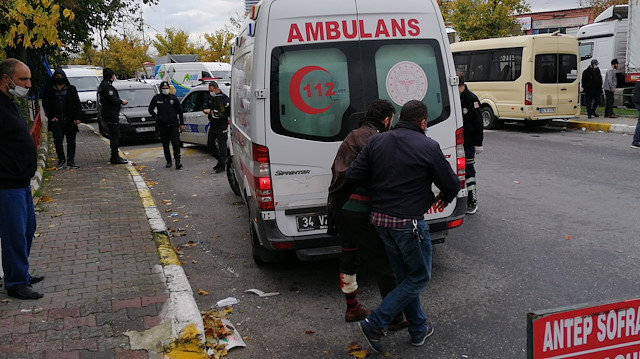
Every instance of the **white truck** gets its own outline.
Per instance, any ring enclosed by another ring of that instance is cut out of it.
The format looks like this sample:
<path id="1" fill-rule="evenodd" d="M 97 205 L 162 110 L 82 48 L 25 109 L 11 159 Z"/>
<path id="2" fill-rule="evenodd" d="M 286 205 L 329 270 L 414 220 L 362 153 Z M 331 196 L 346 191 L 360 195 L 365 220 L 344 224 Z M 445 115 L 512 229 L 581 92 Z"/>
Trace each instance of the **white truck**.
<path id="1" fill-rule="evenodd" d="M 612 59 L 617 59 L 619 63 L 617 74 L 616 104 L 623 104 L 633 108 L 631 93 L 636 81 L 640 78 L 640 9 L 639 0 L 629 0 L 629 4 L 611 6 L 596 17 L 593 24 L 589 24 L 580 28 L 577 37 L 579 41 L 579 50 L 581 58 L 580 68 L 585 70 L 590 64 L 592 59 L 598 60 L 603 77 L 609 68 Z"/>

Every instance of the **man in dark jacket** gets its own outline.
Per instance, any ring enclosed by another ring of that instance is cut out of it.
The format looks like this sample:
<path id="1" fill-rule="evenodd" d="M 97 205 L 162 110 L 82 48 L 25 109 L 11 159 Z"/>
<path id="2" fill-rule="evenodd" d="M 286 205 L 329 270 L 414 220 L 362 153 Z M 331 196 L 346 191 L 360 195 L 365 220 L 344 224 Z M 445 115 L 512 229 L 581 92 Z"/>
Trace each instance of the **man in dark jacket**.
<path id="1" fill-rule="evenodd" d="M 632 97 L 635 107 L 638 111 L 638 121 L 635 130 L 631 147 L 636 149 L 640 148 L 640 79 L 637 80 L 633 90 Z"/>
<path id="2" fill-rule="evenodd" d="M 371 313 L 366 319 L 359 321 L 358 325 L 369 344 L 377 352 L 383 351 L 380 340 L 384 334 L 382 330 L 403 310 L 408 322 L 412 345 L 421 347 L 433 332 L 433 327 L 423 312 L 420 303 L 420 293 L 430 281 L 432 249 L 428 226 L 424 219 L 424 215 L 432 204 L 440 211 L 455 199 L 460 187 L 460 183 L 437 142 L 425 136 L 428 114 L 426 105 L 420 101 L 411 100 L 402 107 L 399 122 L 393 130 L 371 137 L 366 146 L 347 170 L 346 180 L 361 183 L 368 183 L 372 209 L 370 219 L 383 240 L 390 261 L 396 275 L 398 284 Z M 432 191 L 432 183 L 440 189 L 440 194 L 436 197 Z"/>
<path id="3" fill-rule="evenodd" d="M 225 172 L 225 168 L 227 156 L 227 144 L 228 120 L 230 116 L 230 101 L 228 96 L 223 93 L 216 81 L 209 82 L 210 97 L 207 109 L 203 110 L 204 113 L 209 115 L 210 125 L 209 131 L 213 131 L 214 135 L 218 142 L 218 153 L 219 151 L 218 163 L 213 168 L 216 173 Z"/>
<path id="4" fill-rule="evenodd" d="M 44 280 L 43 276 L 30 276 L 29 271 L 29 254 L 36 227 L 36 219 L 31 191 L 30 181 L 36 172 L 37 164 L 37 153 L 27 125 L 13 98 L 26 96 L 31 86 L 31 71 L 25 64 L 10 57 L 0 64 L 0 235 L 2 250 L 2 266 L 4 273 L 4 283 L 9 296 L 21 299 L 39 299 L 44 295 L 33 290 L 31 285 Z"/>
<path id="5" fill-rule="evenodd" d="M 596 112 L 602 93 L 603 82 L 601 73 L 598 67 L 598 60 L 593 59 L 590 66 L 582 72 L 582 85 L 585 96 L 586 107 L 588 118 L 595 117 L 599 117 Z"/>
<path id="6" fill-rule="evenodd" d="M 475 160 L 475 156 L 483 151 L 483 124 L 480 109 L 480 103 L 476 95 L 466 87 L 464 75 L 458 71 L 459 83 L 458 88 L 459 90 L 463 115 L 463 123 L 464 145 L 466 167 L 465 168 L 465 180 L 468 191 L 467 206 L 466 214 L 475 214 L 478 208 L 477 201 Z"/>
<path id="7" fill-rule="evenodd" d="M 76 87 L 70 84 L 63 70 L 58 67 L 52 76 L 51 83 L 46 86 L 42 102 L 45 113 L 48 119 L 48 127 L 52 132 L 57 155 L 58 159 L 57 168 L 62 168 L 65 164 L 70 168 L 75 169 L 79 167 L 75 164 L 76 142 L 76 133 L 79 132 L 78 125 L 81 121 L 82 113 L 81 104 Z M 67 156 L 65 157 L 63 142 L 65 135 L 67 142 Z"/>
<path id="8" fill-rule="evenodd" d="M 154 96 L 151 101 L 148 110 L 155 120 L 163 146 L 166 163 L 166 168 L 170 168 L 172 163 L 169 145 L 170 141 L 173 148 L 173 152 L 176 163 L 176 169 L 181 169 L 182 165 L 180 161 L 180 137 L 179 132 L 184 130 L 183 112 L 180 102 L 176 96 L 170 93 L 170 87 L 168 82 L 163 81 L 160 85 L 160 89 L 161 93 Z"/>
<path id="9" fill-rule="evenodd" d="M 364 185 L 356 188 L 346 181 L 345 174 L 349 166 L 365 146 L 368 139 L 377 134 L 389 130 L 393 121 L 395 109 L 392 103 L 387 100 L 378 99 L 373 101 L 369 106 L 359 128 L 353 131 L 344 139 L 337 152 L 332 168 L 333 177 L 329 188 L 328 205 L 328 223 L 331 233 L 337 232 L 341 242 L 342 250 L 340 260 L 340 287 L 345 296 L 347 307 L 344 319 L 348 322 L 360 321 L 369 315 L 370 311 L 358 302 L 357 295 L 358 284 L 356 278 L 361 259 L 368 265 L 373 272 L 377 282 L 380 293 L 383 298 L 394 289 L 396 284 L 395 277 L 381 239 L 375 228 L 369 221 L 369 215 L 371 211 L 369 196 Z M 396 330 L 407 324 L 403 319 L 403 315 L 399 314 L 398 318 L 389 325 L 389 329 Z"/>
<path id="10" fill-rule="evenodd" d="M 109 68 L 103 68 L 103 79 L 98 89 L 98 95 L 101 106 L 101 116 L 107 124 L 109 135 L 111 154 L 110 160 L 111 164 L 126 164 L 127 160 L 119 156 L 119 147 L 120 137 L 119 120 L 120 110 L 122 105 L 127 105 L 128 101 L 119 98 L 118 91 L 114 88 L 112 84 L 115 79 L 115 74 L 113 70 Z"/>

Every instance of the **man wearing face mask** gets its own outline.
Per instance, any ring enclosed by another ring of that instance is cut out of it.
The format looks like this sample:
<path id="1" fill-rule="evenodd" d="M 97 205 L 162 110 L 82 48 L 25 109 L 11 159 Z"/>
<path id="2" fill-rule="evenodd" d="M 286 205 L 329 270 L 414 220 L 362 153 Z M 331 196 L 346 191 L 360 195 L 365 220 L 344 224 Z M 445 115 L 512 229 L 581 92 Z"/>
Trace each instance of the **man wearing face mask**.
<path id="1" fill-rule="evenodd" d="M 218 149 L 219 154 L 218 163 L 214 167 L 214 171 L 217 173 L 223 172 L 225 169 L 227 154 L 227 143 L 228 119 L 230 115 L 230 101 L 228 96 L 223 93 L 216 82 L 212 81 L 209 85 L 210 96 L 208 108 L 203 110 L 204 113 L 208 115 L 211 124 L 209 131 L 213 131 L 215 136 L 218 141 Z"/>
<path id="2" fill-rule="evenodd" d="M 31 285 L 43 280 L 44 276 L 30 276 L 29 271 L 29 256 L 32 242 L 36 227 L 36 220 L 31 192 L 30 180 L 34 176 L 37 166 L 37 153 L 27 125 L 14 100 L 18 97 L 25 97 L 31 86 L 31 71 L 25 64 L 10 57 L 0 64 L 0 235 L 2 250 L 2 265 L 4 272 L 4 283 L 9 296 L 21 299 L 39 299 L 44 295 L 33 290 Z"/>
<path id="3" fill-rule="evenodd" d="M 103 68 L 103 80 L 100 84 L 98 90 L 98 95 L 101 106 L 101 115 L 107 124 L 108 127 L 111 153 L 110 164 L 126 164 L 127 160 L 119 156 L 119 147 L 120 137 L 119 120 L 120 110 L 122 105 L 127 105 L 128 101 L 119 98 L 118 91 L 111 85 L 115 80 L 115 74 L 113 70 L 109 68 Z"/>
<path id="4" fill-rule="evenodd" d="M 160 85 L 161 94 L 155 95 L 152 99 L 149 106 L 148 111 L 156 121 L 156 125 L 159 131 L 164 150 L 164 154 L 166 161 L 166 168 L 170 168 L 172 165 L 171 155 L 169 145 L 170 142 L 173 148 L 173 152 L 176 164 L 176 169 L 179 170 L 183 167 L 180 161 L 180 139 L 179 130 L 184 131 L 184 124 L 182 107 L 176 96 L 170 93 L 170 87 L 168 82 L 163 81 Z"/>
<path id="5" fill-rule="evenodd" d="M 81 104 L 76 87 L 70 84 L 63 70 L 59 68 L 55 70 L 52 79 L 51 84 L 46 87 L 43 97 L 43 107 L 46 115 L 49 120 L 49 128 L 52 132 L 57 155 L 59 160 L 56 167 L 59 169 L 65 166 L 65 161 L 68 168 L 78 169 L 74 159 L 76 151 L 76 133 L 79 132 L 77 125 L 81 122 L 82 111 L 81 110 Z M 65 136 L 67 143 L 67 155 L 65 160 L 63 142 Z"/>

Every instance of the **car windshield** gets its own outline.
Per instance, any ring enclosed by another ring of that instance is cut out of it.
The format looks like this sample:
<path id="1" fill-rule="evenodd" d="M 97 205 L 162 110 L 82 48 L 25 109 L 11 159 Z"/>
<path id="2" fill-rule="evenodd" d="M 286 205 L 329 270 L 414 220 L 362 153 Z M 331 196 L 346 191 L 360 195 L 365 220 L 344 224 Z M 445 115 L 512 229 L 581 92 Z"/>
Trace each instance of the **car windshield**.
<path id="1" fill-rule="evenodd" d="M 69 82 L 74 86 L 75 86 L 77 90 L 81 92 L 86 91 L 96 91 L 100 83 L 97 76 L 83 76 L 81 77 L 68 77 Z"/>
<path id="2" fill-rule="evenodd" d="M 125 107 L 131 108 L 132 107 L 148 107 L 152 99 L 155 94 L 154 90 L 150 88 L 146 88 L 142 89 L 126 89 L 118 90 L 119 96 L 121 99 L 129 101 Z"/>

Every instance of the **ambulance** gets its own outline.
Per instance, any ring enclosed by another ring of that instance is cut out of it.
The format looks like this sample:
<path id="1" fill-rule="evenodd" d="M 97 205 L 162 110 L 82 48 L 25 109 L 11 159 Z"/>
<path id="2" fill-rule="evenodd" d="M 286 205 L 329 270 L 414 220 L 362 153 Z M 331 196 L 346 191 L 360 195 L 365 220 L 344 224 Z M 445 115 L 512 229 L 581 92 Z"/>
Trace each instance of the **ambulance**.
<path id="1" fill-rule="evenodd" d="M 412 99 L 422 100 L 429 111 L 427 135 L 438 141 L 443 152 L 460 179 L 461 190 L 453 203 L 441 211 L 432 207 L 426 214 L 434 242 L 442 242 L 449 229 L 461 225 L 466 206 L 462 118 L 456 75 L 445 27 L 436 0 L 330 0 L 320 1 L 282 0 L 264 0 L 255 5 L 239 31 L 232 49 L 230 148 L 227 176 L 232 189 L 243 198 L 248 208 L 253 259 L 259 264 L 283 260 L 287 252 L 293 252 L 303 261 L 341 253 L 338 238 L 326 235 L 327 223 L 326 211 L 328 188 L 332 177 L 331 168 L 338 147 L 350 131 L 357 128 L 367 106 L 373 99 L 388 99 L 395 105 L 398 115 L 402 105 Z"/>

